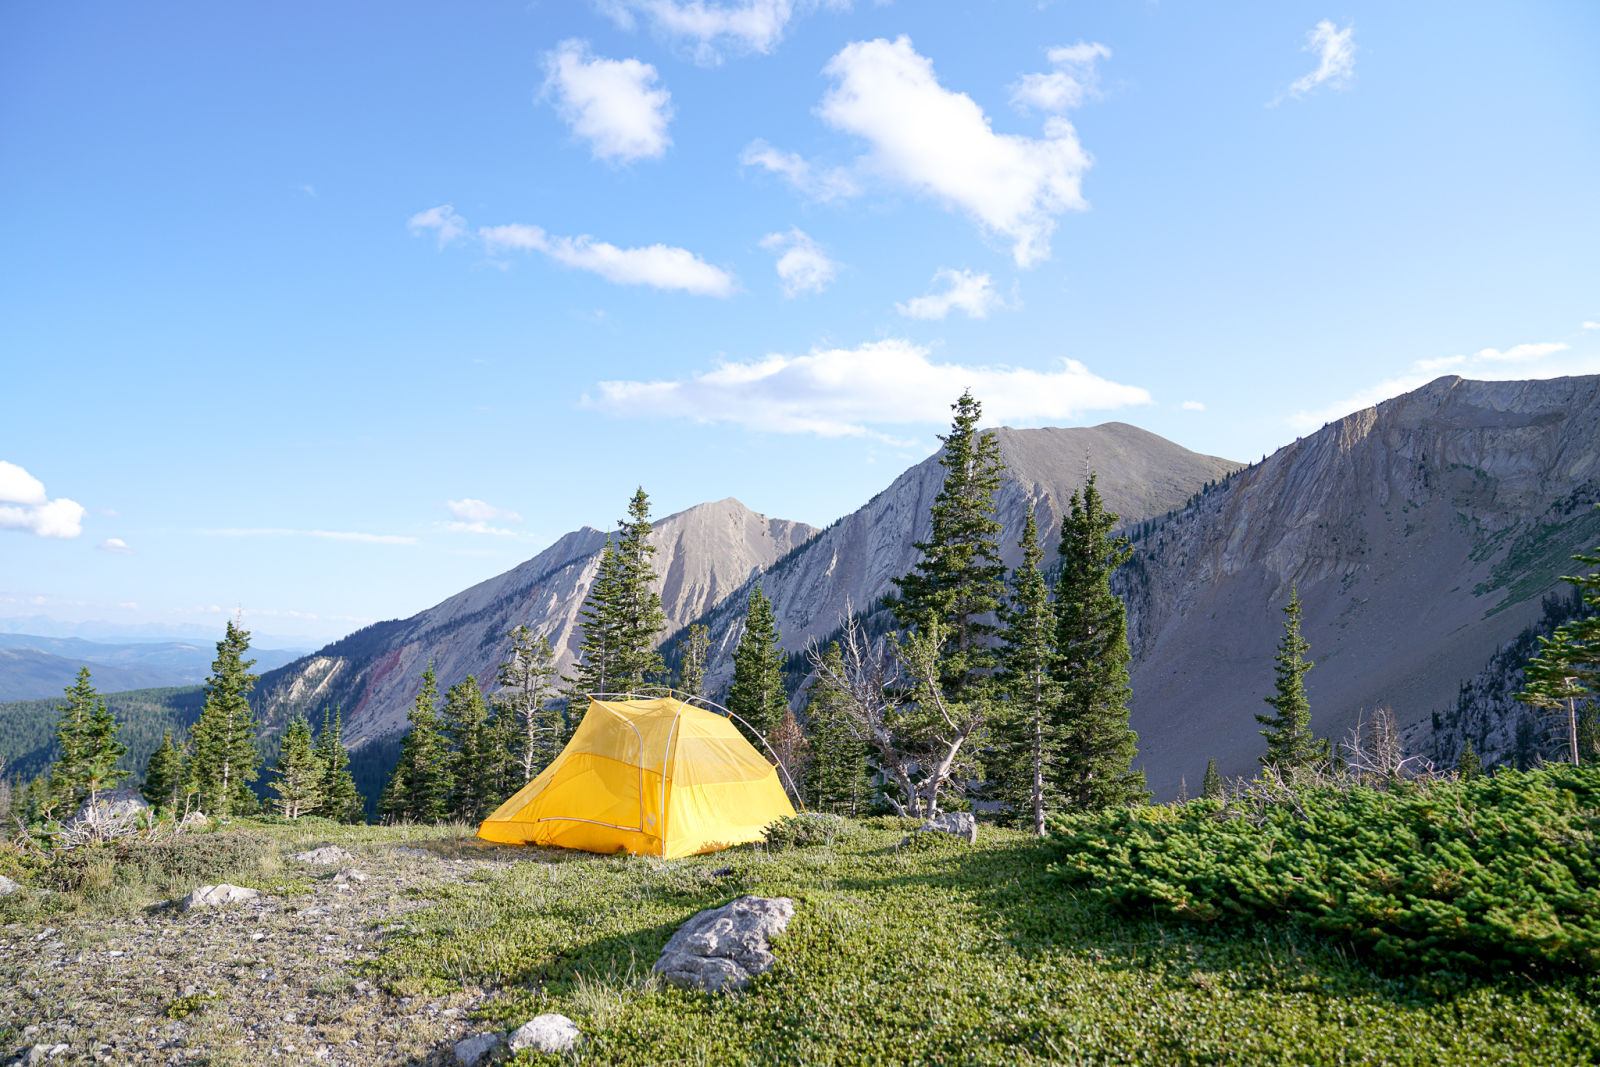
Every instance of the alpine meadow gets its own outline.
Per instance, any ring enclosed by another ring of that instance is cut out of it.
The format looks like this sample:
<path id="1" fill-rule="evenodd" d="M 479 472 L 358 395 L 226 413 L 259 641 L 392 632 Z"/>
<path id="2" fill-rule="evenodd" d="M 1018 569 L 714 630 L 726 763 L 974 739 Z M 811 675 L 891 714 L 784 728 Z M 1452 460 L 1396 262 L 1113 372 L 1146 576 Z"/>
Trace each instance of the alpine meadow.
<path id="1" fill-rule="evenodd" d="M 1401 9 L 1374 3 L 960 4 L 801 0 L 596 0 L 565 4 L 130 7 L 96 2 L 0 13 L 9 264 L 0 300 L 8 416 L 0 422 L 0 1067 L 49 1064 L 1359 1065 L 1600 1063 L 1600 228 L 1600 93 L 1590 53 L 1600 8 L 1574 0 Z"/>

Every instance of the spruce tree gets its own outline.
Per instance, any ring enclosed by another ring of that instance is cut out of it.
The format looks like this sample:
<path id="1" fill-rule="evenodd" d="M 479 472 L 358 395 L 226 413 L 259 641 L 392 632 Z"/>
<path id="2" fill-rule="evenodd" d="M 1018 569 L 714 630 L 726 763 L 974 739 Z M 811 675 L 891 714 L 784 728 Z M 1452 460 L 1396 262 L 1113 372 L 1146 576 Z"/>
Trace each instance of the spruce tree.
<path id="1" fill-rule="evenodd" d="M 1213 757 L 1208 762 L 1203 781 L 1203 787 L 1202 796 L 1206 799 L 1224 799 L 1224 781 L 1217 768 L 1216 761 Z"/>
<path id="2" fill-rule="evenodd" d="M 517 767 L 520 778 L 515 787 L 532 779 L 554 759 L 570 736 L 565 717 L 553 704 L 557 694 L 558 674 L 554 665 L 554 651 L 547 637 L 535 633 L 525 625 L 519 625 L 510 634 L 512 645 L 497 674 L 497 682 L 502 687 L 496 699 L 496 713 L 502 729 L 495 731 L 504 756 Z M 505 781 L 500 781 L 496 792 L 504 792 Z"/>
<path id="3" fill-rule="evenodd" d="M 806 716 L 811 736 L 811 761 L 804 781 L 808 804 L 815 810 L 853 816 L 863 815 L 871 802 L 872 788 L 868 763 L 868 747 L 851 728 L 845 698 L 831 680 L 844 677 L 846 672 L 839 643 L 832 641 L 824 654 L 825 670 L 819 671 L 807 690 Z"/>
<path id="4" fill-rule="evenodd" d="M 58 757 L 50 772 L 50 791 L 59 809 L 65 812 L 96 796 L 100 790 L 113 787 L 123 776 L 116 766 L 127 749 L 118 739 L 118 724 L 92 683 L 89 668 L 83 667 L 73 685 L 65 690 L 66 703 L 58 706 L 61 716 L 56 730 Z"/>
<path id="5" fill-rule="evenodd" d="M 900 625 L 925 629 L 930 621 L 942 623 L 948 636 L 941 658 L 941 682 L 948 696 L 955 700 L 965 699 L 961 691 L 996 667 L 992 638 L 998 628 L 989 620 L 1006 598 L 1005 570 L 996 541 L 1003 526 L 994 516 L 994 494 L 1001 483 L 1004 468 L 995 435 L 977 431 L 982 405 L 967 391 L 951 407 L 955 413 L 950 433 L 940 438 L 944 445 L 939 461 L 947 473 L 930 511 L 931 528 L 929 540 L 914 544 L 922 556 L 910 574 L 895 580 L 900 595 L 892 608 Z"/>
<path id="6" fill-rule="evenodd" d="M 162 743 L 152 754 L 147 763 L 141 793 L 153 807 L 174 810 L 177 806 L 181 795 L 183 772 L 183 753 L 173 739 L 172 730 L 167 730 Z"/>
<path id="7" fill-rule="evenodd" d="M 408 715 L 409 729 L 402 741 L 400 756 L 381 801 L 381 810 L 388 820 L 396 822 L 435 823 L 444 820 L 449 812 L 451 793 L 449 751 L 441 734 L 437 710 L 438 694 L 435 674 L 431 663 L 423 674 L 421 687 Z"/>
<path id="8" fill-rule="evenodd" d="M 1125 605 L 1110 589 L 1110 576 L 1132 555 L 1126 538 L 1111 536 L 1119 516 L 1104 509 L 1094 473 L 1089 474 L 1082 495 L 1072 494 L 1059 548 L 1061 572 L 1057 586 L 1053 672 L 1062 692 L 1050 728 L 1061 748 L 1054 783 L 1064 807 L 1071 810 L 1099 810 L 1148 800 L 1143 773 L 1131 770 L 1139 739 L 1128 723 L 1131 691 Z"/>
<path id="9" fill-rule="evenodd" d="M 479 822 L 488 814 L 491 797 L 491 763 L 493 759 L 487 709 L 475 677 L 471 675 L 447 691 L 443 711 L 443 733 L 451 750 L 449 757 L 451 788 L 449 804 L 451 818 L 459 821 Z"/>
<path id="10" fill-rule="evenodd" d="M 315 749 L 310 725 L 303 714 L 296 713 L 285 729 L 277 762 L 270 770 L 272 778 L 269 787 L 278 795 L 272 806 L 284 817 L 293 820 L 315 812 L 323 802 L 322 789 L 323 767 Z"/>
<path id="11" fill-rule="evenodd" d="M 1458 773 L 1461 781 L 1474 781 L 1482 776 L 1482 763 L 1469 738 L 1464 739 L 1464 743 L 1458 758 Z"/>
<path id="12" fill-rule="evenodd" d="M 566 696 L 565 721 L 574 728 L 584 712 L 584 695 L 612 692 L 616 683 L 615 658 L 619 627 L 616 590 L 619 583 L 619 567 L 612 539 L 609 535 L 602 549 L 596 575 L 579 613 L 579 621 L 583 635 Z"/>
<path id="13" fill-rule="evenodd" d="M 1050 727 L 1059 692 L 1051 674 L 1054 622 L 1047 584 L 1039 565 L 1043 557 L 1033 507 L 1028 508 L 1021 539 L 1022 561 L 1013 573 L 1010 603 L 1001 610 L 1001 677 L 1008 702 L 997 732 L 1003 743 L 989 768 L 1013 823 L 1027 826 L 1039 837 L 1045 833 L 1045 813 L 1051 796 L 1058 738 Z"/>
<path id="14" fill-rule="evenodd" d="M 743 719 L 757 748 L 766 754 L 760 739 L 770 739 L 788 709 L 788 695 L 785 689 L 783 670 L 784 657 L 778 644 L 778 631 L 771 603 L 757 583 L 749 595 L 744 630 L 733 656 L 734 674 L 727 698 L 727 709 Z"/>
<path id="15" fill-rule="evenodd" d="M 255 810 L 257 803 L 251 788 L 257 778 L 261 757 L 256 744 L 256 724 L 248 696 L 258 677 L 248 672 L 255 661 L 243 658 L 249 647 L 249 633 L 232 621 L 227 622 L 224 639 L 217 644 L 217 656 L 205 685 L 206 701 L 194 730 L 191 776 L 203 810 L 218 819 Z"/>
<path id="16" fill-rule="evenodd" d="M 1263 768 L 1274 767 L 1283 771 L 1308 767 L 1328 756 L 1328 745 L 1317 740 L 1310 727 L 1310 708 L 1304 685 L 1304 676 L 1315 664 L 1304 657 L 1309 648 L 1301 633 L 1301 604 L 1296 586 L 1292 585 L 1290 600 L 1283 610 L 1285 615 L 1284 631 L 1276 655 L 1276 681 L 1274 694 L 1263 699 L 1275 710 L 1271 715 L 1256 715 L 1257 722 L 1268 728 L 1259 732 L 1267 740 L 1267 753 L 1259 759 Z"/>
<path id="17" fill-rule="evenodd" d="M 342 713 L 339 707 L 324 708 L 322 725 L 316 736 L 316 752 L 320 769 L 321 803 L 316 813 L 343 823 L 360 823 L 364 816 L 364 802 L 349 770 L 349 755 L 342 742 Z"/>
<path id="18" fill-rule="evenodd" d="M 617 616 L 615 671 L 616 684 L 626 691 L 640 689 L 667 672 L 656 642 L 668 625 L 659 594 L 651 588 L 657 583 L 652 561 L 657 549 L 647 541 L 652 528 L 649 518 L 649 499 L 641 486 L 630 501 L 627 519 L 620 520 L 616 548 L 617 580 L 613 591 Z"/>
<path id="19" fill-rule="evenodd" d="M 690 626 L 683 643 L 679 685 L 676 690 L 686 698 L 703 697 L 709 647 L 709 631 L 705 625 L 696 623 Z"/>
<path id="20" fill-rule="evenodd" d="M 1573 584 L 1591 614 L 1561 625 L 1550 637 L 1540 637 L 1540 651 L 1525 667 L 1527 687 L 1516 699 L 1534 706 L 1566 710 L 1570 760 L 1575 764 L 1592 757 L 1597 733 L 1593 704 L 1600 692 L 1600 569 L 1585 575 L 1564 576 L 1562 580 Z M 1591 555 L 1577 554 L 1572 557 L 1575 561 L 1600 568 L 1600 546 Z M 1587 713 L 1580 718 L 1578 701 L 1585 701 Z"/>

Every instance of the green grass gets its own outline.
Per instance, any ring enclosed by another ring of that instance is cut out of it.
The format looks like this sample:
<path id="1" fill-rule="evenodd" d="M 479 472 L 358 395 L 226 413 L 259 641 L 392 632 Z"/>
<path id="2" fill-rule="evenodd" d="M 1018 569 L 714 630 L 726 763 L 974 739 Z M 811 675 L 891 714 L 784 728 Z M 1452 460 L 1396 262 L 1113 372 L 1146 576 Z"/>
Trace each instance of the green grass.
<path id="1" fill-rule="evenodd" d="M 1493 975 L 1430 974 L 1419 977 L 1373 967 L 1353 950 L 1290 924 L 1241 920 L 1203 926 L 1126 914 L 1050 875 L 1051 852 L 1023 836 L 985 826 L 978 847 L 946 841 L 914 851 L 894 849 L 911 824 L 883 818 L 822 845 L 770 852 L 758 845 L 677 862 L 543 850 L 501 850 L 519 861 L 446 887 L 388 936 L 373 969 L 380 983 L 405 996 L 483 987 L 497 992 L 481 1011 L 485 1026 L 512 1027 L 543 1011 L 566 1012 L 586 1033 L 585 1060 L 594 1063 L 1015 1064 L 1022 1063 L 1153 1064 L 1368 1063 L 1379 1064 L 1568 1064 L 1600 1060 L 1600 982 L 1588 975 L 1539 976 L 1507 969 Z M 776 947 L 777 965 L 743 994 L 707 996 L 662 986 L 649 971 L 664 942 L 685 918 L 745 893 L 796 898 L 797 917 Z"/>

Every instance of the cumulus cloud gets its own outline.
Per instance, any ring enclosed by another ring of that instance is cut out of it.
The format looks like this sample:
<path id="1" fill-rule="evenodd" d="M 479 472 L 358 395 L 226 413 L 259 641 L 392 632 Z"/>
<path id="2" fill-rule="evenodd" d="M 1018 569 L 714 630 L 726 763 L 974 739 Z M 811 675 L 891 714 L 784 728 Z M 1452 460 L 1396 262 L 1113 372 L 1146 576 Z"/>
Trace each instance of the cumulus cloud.
<path id="1" fill-rule="evenodd" d="M 595 158 L 613 163 L 661 157 L 672 142 L 666 130 L 673 114 L 668 90 L 653 87 L 658 77 L 655 67 L 636 59 L 616 60 L 591 56 L 585 41 L 567 40 L 545 56 L 546 79 L 544 92 L 552 98 L 559 114 L 576 134 L 587 141 Z"/>
<path id="2" fill-rule="evenodd" d="M 789 298 L 805 293 L 821 293 L 837 274 L 837 264 L 829 258 L 820 245 L 797 227 L 786 233 L 772 233 L 763 238 L 760 246 L 779 255 L 775 267 L 783 287 L 784 295 Z"/>
<path id="3" fill-rule="evenodd" d="M 659 244 L 634 248 L 620 248 L 589 236 L 565 237 L 548 234 L 540 227 L 522 224 L 508 224 L 480 229 L 479 234 L 489 252 L 536 250 L 566 266 L 594 273 L 616 284 L 645 285 L 667 290 L 680 290 L 701 295 L 727 297 L 735 290 L 735 279 L 731 274 L 706 262 L 686 249 Z"/>
<path id="4" fill-rule="evenodd" d="M 1331 20 L 1321 20 L 1307 35 L 1304 50 L 1318 55 L 1318 68 L 1293 82 L 1286 91 L 1286 95 L 1299 97 L 1324 84 L 1336 89 L 1347 87 L 1353 75 L 1355 52 L 1353 41 L 1353 24 L 1340 31 Z M 1274 103 L 1284 99 L 1281 94 Z"/>
<path id="5" fill-rule="evenodd" d="M 1484 348 L 1470 355 L 1458 355 L 1420 360 L 1412 364 L 1411 372 L 1388 379 L 1344 399 L 1315 409 L 1295 412 L 1286 420 L 1294 430 L 1308 432 L 1341 417 L 1418 388 L 1437 377 L 1440 370 L 1457 367 L 1462 376 L 1480 380 L 1542 379 L 1565 376 L 1600 373 L 1600 355 L 1577 354 L 1552 358 L 1571 350 L 1569 345 L 1557 342 L 1520 344 L 1504 350 Z"/>
<path id="6" fill-rule="evenodd" d="M 849 6 L 848 0 L 739 0 L 729 3 L 707 2 L 703 0 L 599 0 L 598 6 L 624 29 L 633 29 L 637 16 L 644 16 L 658 34 L 689 46 L 696 61 L 708 65 L 721 62 L 724 48 L 743 53 L 769 54 L 780 41 L 789 22 L 795 17 L 821 7 L 843 9 Z"/>
<path id="7" fill-rule="evenodd" d="M 20 466 L 0 460 L 0 529 L 13 529 L 48 538 L 71 539 L 80 536 L 86 509 L 68 498 L 49 498 L 43 483 Z"/>
<path id="8" fill-rule="evenodd" d="M 116 554 L 133 554 L 133 550 L 128 546 L 124 540 L 120 538 L 112 537 L 105 540 L 97 546 L 98 549 Z"/>
<path id="9" fill-rule="evenodd" d="M 1101 379 L 1076 360 L 1063 360 L 1046 371 L 1004 366 L 971 366 L 930 362 L 928 350 L 901 339 L 888 339 L 849 349 L 819 349 L 802 356 L 775 354 L 750 362 L 727 362 L 685 380 L 598 382 L 598 397 L 584 397 L 585 405 L 619 417 L 651 417 L 669 413 L 702 422 L 728 422 L 759 430 L 827 436 L 883 436 L 869 427 L 894 424 L 939 424 L 947 420 L 950 400 L 969 387 L 983 401 L 985 413 L 994 422 L 1022 423 L 1073 419 L 1085 412 L 1151 403 L 1146 389 Z"/>
<path id="10" fill-rule="evenodd" d="M 419 542 L 416 537 L 401 535 L 377 534 L 361 532 L 318 530 L 303 530 L 282 528 L 223 528 L 197 531 L 202 535 L 228 537 L 309 537 L 326 540 L 375 544 L 414 545 Z"/>
<path id="11" fill-rule="evenodd" d="M 1204 403 L 1193 400 L 1187 400 L 1182 402 L 1180 406 L 1182 410 L 1191 411 L 1202 411 L 1206 410 Z"/>
<path id="12" fill-rule="evenodd" d="M 1075 45 L 1048 49 L 1047 57 L 1053 68 L 1050 72 L 1023 75 L 1012 87 L 1012 101 L 1021 108 L 1057 113 L 1079 106 L 1087 97 L 1098 94 L 1099 81 L 1096 60 L 1111 57 L 1111 50 L 1103 44 L 1081 42 Z"/>
<path id="13" fill-rule="evenodd" d="M 1087 209 L 1079 185 L 1091 162 L 1069 121 L 1056 115 L 1045 120 L 1043 138 L 995 133 L 984 110 L 968 96 L 942 87 L 929 60 L 916 52 L 909 38 L 902 36 L 893 41 L 880 39 L 849 44 L 830 60 L 824 71 L 836 81 L 821 102 L 817 113 L 830 126 L 863 139 L 870 147 L 860 165 L 876 174 L 969 215 L 984 231 L 1010 241 L 1017 265 L 1030 267 L 1047 258 L 1056 217 L 1065 211 Z"/>
<path id="14" fill-rule="evenodd" d="M 990 311 L 1001 306 L 1002 301 L 994 289 L 990 274 L 944 268 L 936 272 L 929 293 L 895 305 L 900 314 L 913 318 L 929 320 L 943 320 L 951 309 L 960 309 L 972 318 L 986 318 Z"/>
<path id="15" fill-rule="evenodd" d="M 484 501 L 468 497 L 461 500 L 448 500 L 445 506 L 455 519 L 465 522 L 481 522 L 502 520 L 507 521 L 521 521 L 521 516 L 515 512 L 498 508 Z"/>
<path id="16" fill-rule="evenodd" d="M 465 219 L 454 211 L 452 205 L 444 204 L 425 210 L 414 215 L 406 222 L 413 235 L 421 235 L 430 231 L 435 233 L 440 247 L 447 245 L 464 236 L 467 231 L 467 224 Z"/>
<path id="17" fill-rule="evenodd" d="M 850 198 L 861 193 L 858 182 L 848 169 L 840 167 L 823 167 L 812 164 L 797 154 L 784 152 L 759 139 L 750 144 L 741 155 L 741 163 L 745 166 L 758 166 L 781 177 L 806 199 L 821 202 Z"/>

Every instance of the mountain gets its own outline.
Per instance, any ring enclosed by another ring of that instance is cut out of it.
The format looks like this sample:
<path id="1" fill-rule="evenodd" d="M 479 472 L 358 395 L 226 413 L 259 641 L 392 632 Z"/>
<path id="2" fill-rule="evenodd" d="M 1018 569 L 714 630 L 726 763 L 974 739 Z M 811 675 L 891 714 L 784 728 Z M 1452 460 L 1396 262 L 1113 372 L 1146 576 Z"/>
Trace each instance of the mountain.
<path id="1" fill-rule="evenodd" d="M 587 526 L 562 537 L 554 545 L 514 569 L 472 587 L 408 619 L 374 624 L 262 678 L 259 690 L 264 722 L 279 722 L 295 708 L 311 709 L 335 702 L 344 708 L 347 738 L 355 742 L 391 736 L 405 730 L 406 711 L 419 686 L 421 673 L 431 661 L 443 685 L 453 684 L 471 673 L 492 689 L 495 673 L 509 646 L 508 633 L 521 623 L 549 636 L 558 653 L 557 667 L 569 668 L 581 643 L 578 612 L 595 576 L 606 534 Z M 808 524 L 758 515 L 731 498 L 697 506 L 656 521 L 651 536 L 663 605 L 671 628 L 688 624 L 750 578 L 818 533 Z"/>
<path id="2" fill-rule="evenodd" d="M 60 696 L 64 688 L 73 683 L 80 668 L 87 665 L 100 692 L 186 685 L 201 682 L 207 677 L 215 654 L 215 643 L 161 642 L 103 643 L 74 638 L 0 632 L 0 700 L 28 700 Z M 292 661 L 300 653 L 273 649 L 251 649 L 259 673 Z"/>
<path id="3" fill-rule="evenodd" d="M 1113 422 L 1089 428 L 994 429 L 1005 469 L 996 500 L 996 517 L 1004 524 L 999 543 L 1008 568 L 1020 562 L 1019 541 L 1027 508 L 1033 506 L 1051 560 L 1071 494 L 1083 488 L 1087 468 L 1093 468 L 1107 507 L 1126 524 L 1140 522 L 1179 507 L 1207 485 L 1240 468 L 1238 463 L 1189 451 L 1161 437 L 1128 424 Z M 920 557 L 914 544 L 931 536 L 930 508 L 944 481 L 937 453 L 902 473 L 888 488 L 758 577 L 775 608 L 784 649 L 794 653 L 834 632 L 847 610 L 865 611 L 894 589 L 893 580 L 908 573 Z M 731 653 L 741 631 L 747 594 L 730 597 L 704 620 L 712 632 L 711 686 L 720 687 L 731 678 Z"/>
<path id="4" fill-rule="evenodd" d="M 1159 799 L 1175 796 L 1184 777 L 1193 793 L 1211 756 L 1225 775 L 1253 775 L 1264 747 L 1255 718 L 1273 684 L 1273 657 L 1292 585 L 1304 603 L 1303 629 L 1316 667 L 1305 677 L 1316 731 L 1341 739 L 1363 711 L 1389 705 L 1417 751 L 1430 750 L 1433 713 L 1454 706 L 1459 687 L 1543 612 L 1542 597 L 1561 588 L 1573 554 L 1600 544 L 1600 375 L 1525 382 L 1480 382 L 1448 377 L 1337 421 L 1215 486 L 1179 513 L 1143 533 L 1117 583 L 1128 604 L 1133 648 L 1133 725 L 1140 735 L 1140 758 Z"/>

